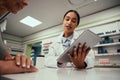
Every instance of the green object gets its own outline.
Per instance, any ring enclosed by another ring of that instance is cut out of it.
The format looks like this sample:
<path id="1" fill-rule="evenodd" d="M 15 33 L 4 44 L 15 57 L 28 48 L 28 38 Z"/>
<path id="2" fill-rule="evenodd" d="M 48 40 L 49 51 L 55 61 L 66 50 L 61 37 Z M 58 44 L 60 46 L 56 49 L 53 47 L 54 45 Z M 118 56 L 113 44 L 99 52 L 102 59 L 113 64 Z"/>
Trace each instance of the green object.
<path id="1" fill-rule="evenodd" d="M 32 57 L 32 59 L 34 63 L 34 65 L 36 65 L 36 61 L 37 55 L 40 55 L 41 51 L 41 43 L 43 42 L 37 42 L 39 43 L 32 44 L 28 44 L 26 50 L 26 55 L 29 57 L 31 57 L 32 49 L 34 49 L 34 53 Z"/>
<path id="2" fill-rule="evenodd" d="M 28 44 L 30 45 L 27 45 L 26 51 L 26 55 L 29 57 L 30 57 L 32 50 L 32 44 Z"/>

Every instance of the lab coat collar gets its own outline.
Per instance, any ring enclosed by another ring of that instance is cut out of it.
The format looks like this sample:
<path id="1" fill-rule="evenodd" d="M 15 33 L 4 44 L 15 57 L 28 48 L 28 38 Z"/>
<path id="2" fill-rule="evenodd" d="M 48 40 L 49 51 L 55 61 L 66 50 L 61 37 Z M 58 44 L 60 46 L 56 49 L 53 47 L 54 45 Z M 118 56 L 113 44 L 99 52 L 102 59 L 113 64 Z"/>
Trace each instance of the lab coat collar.
<path id="1" fill-rule="evenodd" d="M 73 34 L 71 35 L 67 38 L 66 38 L 62 36 L 62 43 L 64 43 L 68 40 L 71 41 L 73 37 Z"/>
<path id="2" fill-rule="evenodd" d="M 73 41 L 76 40 L 79 35 L 75 30 L 73 33 L 73 37 L 71 43 L 75 42 Z M 58 35 L 58 39 L 57 42 L 61 43 L 61 40 L 63 36 L 64 32 L 63 31 L 60 35 L 59 37 Z"/>

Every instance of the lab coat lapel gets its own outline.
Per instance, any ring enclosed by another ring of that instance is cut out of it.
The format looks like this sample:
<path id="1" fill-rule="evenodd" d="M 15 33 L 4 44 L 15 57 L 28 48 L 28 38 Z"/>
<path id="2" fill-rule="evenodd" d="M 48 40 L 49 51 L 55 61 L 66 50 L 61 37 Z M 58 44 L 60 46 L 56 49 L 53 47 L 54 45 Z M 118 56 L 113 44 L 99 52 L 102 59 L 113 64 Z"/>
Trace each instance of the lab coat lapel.
<path id="1" fill-rule="evenodd" d="M 71 39 L 71 44 L 78 38 L 79 34 L 78 33 L 74 31 L 72 41 Z"/>
<path id="2" fill-rule="evenodd" d="M 63 35 L 63 31 L 59 37 L 58 35 L 57 42 L 58 43 L 60 48 L 59 47 L 58 52 L 60 52 L 62 54 L 64 51 L 63 46 L 61 40 Z M 72 41 L 71 39 L 71 44 L 78 38 L 79 34 L 78 33 L 74 31 Z"/>
<path id="3" fill-rule="evenodd" d="M 58 36 L 57 41 L 59 48 L 58 50 L 57 48 L 58 53 L 62 54 L 64 51 L 63 46 L 61 41 L 63 33 L 62 32 L 60 36 Z"/>

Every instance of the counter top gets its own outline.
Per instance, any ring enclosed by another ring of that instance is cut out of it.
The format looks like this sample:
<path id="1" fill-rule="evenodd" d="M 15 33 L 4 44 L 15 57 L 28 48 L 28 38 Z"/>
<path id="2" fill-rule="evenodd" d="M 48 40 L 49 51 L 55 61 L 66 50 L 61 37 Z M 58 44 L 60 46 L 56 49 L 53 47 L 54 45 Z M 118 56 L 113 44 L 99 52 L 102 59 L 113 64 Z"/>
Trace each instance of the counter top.
<path id="1" fill-rule="evenodd" d="M 39 68 L 38 72 L 32 73 L 27 73 L 15 74 L 3 75 L 1 76 L 6 78 L 7 79 L 3 79 L 1 78 L 0 80 L 120 80 L 120 68 L 98 68 L 84 69 L 78 70 L 74 68 L 51 68 L 41 67 L 43 68 Z"/>

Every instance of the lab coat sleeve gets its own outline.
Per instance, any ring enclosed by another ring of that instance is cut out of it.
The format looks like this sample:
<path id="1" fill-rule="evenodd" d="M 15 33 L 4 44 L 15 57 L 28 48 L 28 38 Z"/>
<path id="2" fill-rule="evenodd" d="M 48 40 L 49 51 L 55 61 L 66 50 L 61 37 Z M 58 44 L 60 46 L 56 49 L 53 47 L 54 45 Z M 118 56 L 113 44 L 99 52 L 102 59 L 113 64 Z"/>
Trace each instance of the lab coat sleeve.
<path id="1" fill-rule="evenodd" d="M 54 46 L 50 46 L 49 49 L 48 55 L 47 53 L 45 56 L 45 61 L 44 65 L 48 67 L 57 67 L 57 59 L 58 57 L 54 48 Z"/>
<path id="2" fill-rule="evenodd" d="M 86 69 L 87 68 L 91 68 L 94 67 L 95 61 L 95 57 L 93 49 L 92 51 L 91 49 L 86 57 L 85 61 L 87 65 Z"/>

